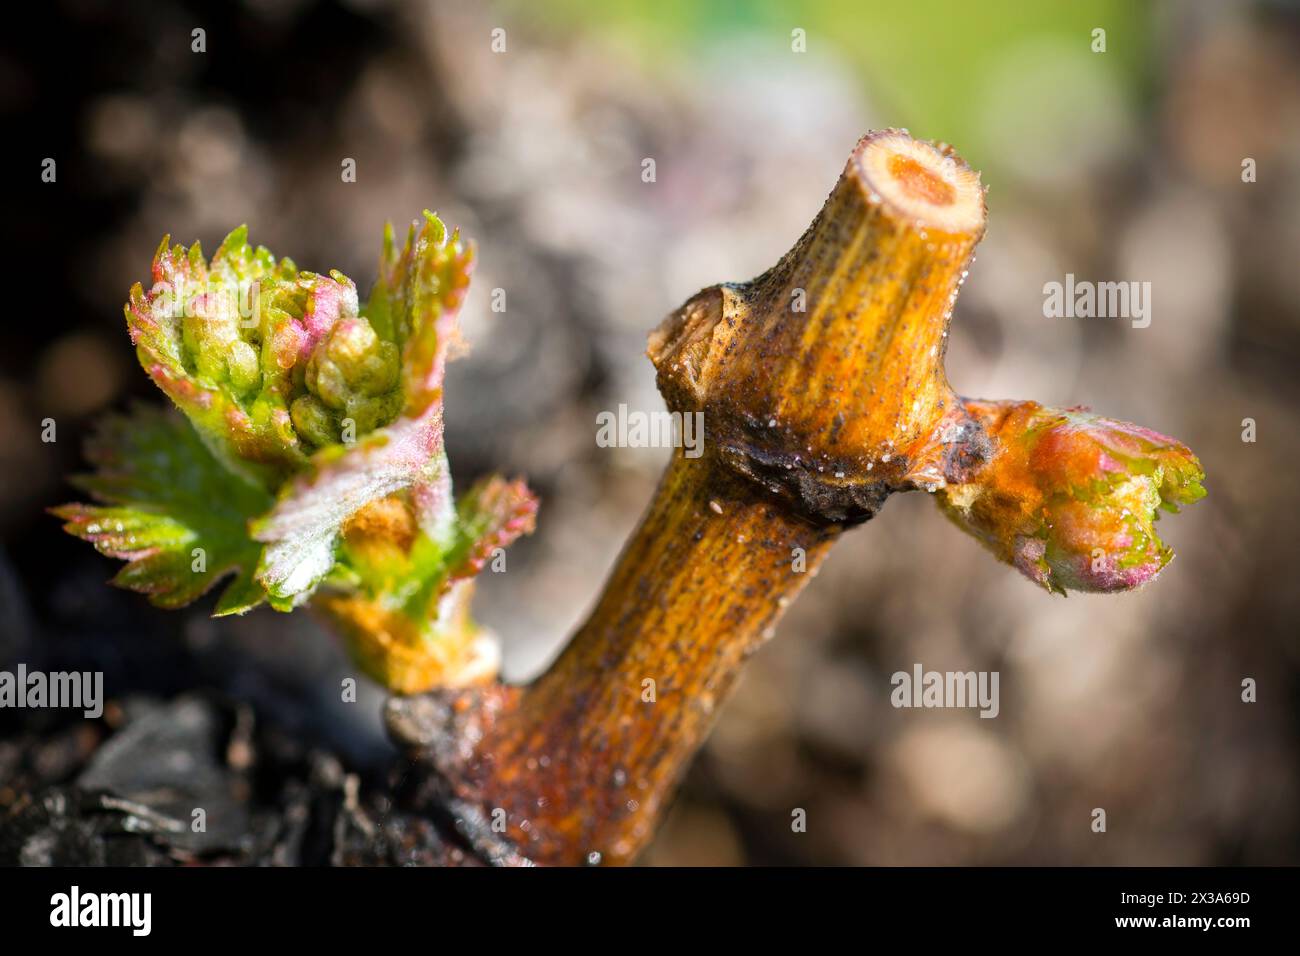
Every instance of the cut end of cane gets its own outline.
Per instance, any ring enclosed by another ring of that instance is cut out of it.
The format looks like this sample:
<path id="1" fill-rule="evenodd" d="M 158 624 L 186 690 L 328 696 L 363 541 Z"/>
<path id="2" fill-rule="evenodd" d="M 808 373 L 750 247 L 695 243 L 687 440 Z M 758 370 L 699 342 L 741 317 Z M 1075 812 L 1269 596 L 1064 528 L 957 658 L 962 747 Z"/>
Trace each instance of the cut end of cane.
<path id="1" fill-rule="evenodd" d="M 982 234 L 986 220 L 985 191 L 978 172 L 970 168 L 949 146 L 913 139 L 905 130 L 889 129 L 867 134 L 859 143 L 850 161 L 850 170 L 855 172 L 870 201 L 886 206 L 900 219 L 916 228 L 955 234 Z"/>

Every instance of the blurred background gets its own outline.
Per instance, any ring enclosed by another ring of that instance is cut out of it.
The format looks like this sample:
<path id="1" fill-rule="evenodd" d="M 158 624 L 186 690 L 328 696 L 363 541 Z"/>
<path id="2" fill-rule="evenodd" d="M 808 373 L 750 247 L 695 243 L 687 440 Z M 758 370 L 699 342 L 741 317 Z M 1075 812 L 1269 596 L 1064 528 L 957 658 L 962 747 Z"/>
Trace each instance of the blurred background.
<path id="1" fill-rule="evenodd" d="M 144 6 L 84 0 L 45 4 L 0 50 L 0 107 L 8 133 L 4 248 L 19 295 L 0 329 L 0 665 L 103 670 L 113 707 L 96 723 L 45 712 L 0 711 L 0 814 L 40 788 L 71 781 L 129 713 L 203 687 L 364 776 L 392 759 L 378 721 L 381 693 L 367 684 L 358 706 L 337 700 L 347 660 L 305 614 L 209 621 L 204 603 L 170 614 L 104 584 L 115 564 L 62 533 L 44 508 L 77 497 L 63 477 L 81 469 L 80 440 L 97 415 L 137 399 L 162 401 L 134 363 L 120 309 L 164 233 L 211 251 L 234 225 L 308 270 L 342 269 L 364 290 L 374 279 L 382 227 L 432 208 L 478 243 L 480 260 L 462 322 L 473 351 L 449 373 L 447 441 L 458 484 L 491 470 L 524 474 L 543 499 L 537 534 L 510 550 L 508 574 L 484 574 L 475 608 L 504 638 L 507 675 L 525 679 L 545 664 L 589 606 L 668 458 L 665 449 L 598 449 L 594 416 L 605 408 L 660 409 L 644 338 L 661 317 L 706 284 L 752 277 L 776 261 L 814 216 L 860 134 L 887 125 L 953 143 L 989 185 L 990 227 L 956 310 L 947 369 L 961 394 L 1088 406 L 1186 440 L 1207 468 L 1209 498 L 1161 526 L 1179 556 L 1152 588 L 1127 596 L 1053 598 L 952 530 L 925 495 L 896 497 L 875 521 L 847 535 L 744 676 L 645 861 L 654 864 L 1272 864 L 1300 862 L 1300 704 L 1295 486 L 1300 417 L 1300 19 L 1293 3 L 994 2 L 490 3 L 283 0 Z M 892 709 L 889 676 L 918 662 L 933 670 L 999 670 L 1002 714 Z M 1077 277 L 1152 282 L 1153 322 L 1043 318 L 1043 283 Z M 42 158 L 57 159 L 57 183 L 39 181 Z M 57 420 L 57 443 L 41 443 L 42 419 Z M 1092 833 L 1092 808 L 1107 810 L 1107 833 Z M 791 832 L 792 809 L 807 810 L 807 833 Z M 356 183 L 341 182 L 342 159 L 356 159 Z M 1258 682 L 1258 702 L 1240 701 L 1246 677 Z M 506 311 L 490 310 L 492 288 L 506 289 Z M 656 182 L 642 182 L 642 159 L 655 159 Z M 205 30 L 206 53 L 192 52 L 193 29 Z"/>

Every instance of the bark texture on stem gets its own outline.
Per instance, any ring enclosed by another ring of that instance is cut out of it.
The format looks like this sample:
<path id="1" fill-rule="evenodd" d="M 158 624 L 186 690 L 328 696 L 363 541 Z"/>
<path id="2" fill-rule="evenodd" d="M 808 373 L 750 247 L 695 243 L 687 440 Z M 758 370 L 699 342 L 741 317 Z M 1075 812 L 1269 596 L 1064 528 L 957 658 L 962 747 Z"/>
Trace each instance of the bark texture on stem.
<path id="1" fill-rule="evenodd" d="M 691 459 L 675 455 L 646 516 L 626 548 L 594 611 L 553 666 L 522 692 L 458 773 L 459 795 L 506 811 L 508 830 L 524 855 L 538 862 L 569 863 L 590 859 L 626 863 L 651 835 L 653 825 L 685 762 L 692 756 L 747 657 L 759 646 L 790 599 L 803 587 L 837 533 L 789 515 L 770 496 L 710 458 Z"/>

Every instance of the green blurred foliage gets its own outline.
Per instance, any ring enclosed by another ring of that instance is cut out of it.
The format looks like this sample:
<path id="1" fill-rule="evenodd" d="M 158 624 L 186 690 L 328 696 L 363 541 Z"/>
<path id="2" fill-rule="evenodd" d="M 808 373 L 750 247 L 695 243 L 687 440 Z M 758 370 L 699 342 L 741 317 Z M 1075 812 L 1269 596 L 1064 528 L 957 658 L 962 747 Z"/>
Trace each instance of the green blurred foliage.
<path id="1" fill-rule="evenodd" d="M 976 168 L 992 169 L 1003 165 L 996 139 L 1020 131 L 1061 138 L 1068 148 L 1070 134 L 1061 128 L 1069 123 L 1080 64 L 1088 56 L 1087 69 L 1103 68 L 1105 89 L 1116 91 L 1129 111 L 1139 106 L 1153 71 L 1149 66 L 1153 50 L 1153 5 L 1145 0 L 910 0 L 890 3 L 859 0 L 798 0 L 610 2 L 603 0 L 554 0 L 543 6 L 508 0 L 507 7 L 528 19 L 613 40 L 661 69 L 671 70 L 683 58 L 696 59 L 735 41 L 760 51 L 769 42 L 772 54 L 789 53 L 792 29 L 805 29 L 809 57 L 827 48 L 861 77 L 863 89 L 885 123 L 909 128 L 914 135 L 953 142 Z M 1020 113 L 1021 123 L 988 122 L 990 89 L 1000 94 L 991 108 Z M 1106 53 L 1092 53 L 1092 30 L 1106 29 Z M 1095 89 L 1081 91 L 1083 114 L 1095 110 Z M 1064 60 L 1059 83 L 1050 82 L 1054 56 Z M 1024 82 L 1015 82 L 1016 63 L 1026 60 Z M 1046 55 L 1024 57 L 1031 50 Z"/>

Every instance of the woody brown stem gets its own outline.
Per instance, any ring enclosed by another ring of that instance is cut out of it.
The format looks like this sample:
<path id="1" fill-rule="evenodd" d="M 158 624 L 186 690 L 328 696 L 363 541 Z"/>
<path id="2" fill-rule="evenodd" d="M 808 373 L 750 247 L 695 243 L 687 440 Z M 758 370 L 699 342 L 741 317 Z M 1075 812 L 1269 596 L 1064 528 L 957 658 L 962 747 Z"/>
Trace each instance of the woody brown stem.
<path id="1" fill-rule="evenodd" d="M 986 216 L 978 176 L 947 150 L 890 130 L 863 137 L 817 219 L 776 267 L 749 283 L 715 286 L 694 296 L 651 336 L 649 352 L 670 410 L 704 413 L 706 449 L 698 460 L 675 454 L 644 519 L 623 552 L 592 615 L 548 671 L 527 687 L 466 692 L 437 708 L 461 733 L 435 747 L 433 760 L 459 804 L 484 820 L 503 810 L 507 837 L 523 857 L 542 863 L 629 862 L 649 839 L 660 812 L 749 654 L 759 646 L 845 527 L 872 517 L 890 493 L 952 480 L 983 455 L 982 433 L 950 390 L 942 367 L 948 317 Z M 421 747 L 434 738 L 406 726 L 413 705 L 396 703 L 389 724 Z"/>
<path id="2" fill-rule="evenodd" d="M 682 765 L 691 757 L 747 656 L 754 651 L 825 554 L 836 533 L 789 515 L 768 495 L 711 458 L 689 459 L 677 454 L 669 466 L 647 515 L 627 546 L 594 611 L 553 666 L 521 695 L 463 770 L 462 795 L 473 795 L 481 805 L 505 807 L 511 831 L 525 856 L 543 862 L 576 862 L 593 854 L 609 862 L 626 862 L 644 843 Z"/>

